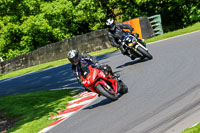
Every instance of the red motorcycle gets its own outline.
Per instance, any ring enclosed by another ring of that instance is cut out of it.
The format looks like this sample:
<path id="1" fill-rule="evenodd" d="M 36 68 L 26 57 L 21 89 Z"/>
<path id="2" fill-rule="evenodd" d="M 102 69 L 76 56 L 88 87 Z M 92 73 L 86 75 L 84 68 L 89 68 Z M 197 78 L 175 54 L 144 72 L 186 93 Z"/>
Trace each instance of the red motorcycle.
<path id="1" fill-rule="evenodd" d="M 118 98 L 118 93 L 123 94 L 128 92 L 128 88 L 120 79 L 116 79 L 112 77 L 110 73 L 108 74 L 106 74 L 101 70 L 91 66 L 90 64 L 89 67 L 86 68 L 83 73 L 83 76 L 81 76 L 82 84 L 88 88 L 90 90 L 97 93 L 97 94 L 102 95 L 113 101 L 117 100 Z"/>

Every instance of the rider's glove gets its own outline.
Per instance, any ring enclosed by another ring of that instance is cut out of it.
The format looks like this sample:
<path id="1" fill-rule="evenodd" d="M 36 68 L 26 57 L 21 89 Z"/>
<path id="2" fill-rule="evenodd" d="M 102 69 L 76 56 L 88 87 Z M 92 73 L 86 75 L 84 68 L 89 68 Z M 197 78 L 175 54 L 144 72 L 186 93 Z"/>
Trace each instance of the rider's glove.
<path id="1" fill-rule="evenodd" d="M 132 34 L 137 38 L 139 37 L 139 34 L 137 33 Z"/>
<path id="2" fill-rule="evenodd" d="M 99 68 L 101 65 L 99 63 L 95 63 L 96 68 Z"/>
<path id="3" fill-rule="evenodd" d="M 127 31 L 126 33 L 129 35 L 132 33 Z"/>
<path id="4" fill-rule="evenodd" d="M 82 80 L 80 78 L 76 80 L 78 80 L 78 83 L 82 84 Z"/>

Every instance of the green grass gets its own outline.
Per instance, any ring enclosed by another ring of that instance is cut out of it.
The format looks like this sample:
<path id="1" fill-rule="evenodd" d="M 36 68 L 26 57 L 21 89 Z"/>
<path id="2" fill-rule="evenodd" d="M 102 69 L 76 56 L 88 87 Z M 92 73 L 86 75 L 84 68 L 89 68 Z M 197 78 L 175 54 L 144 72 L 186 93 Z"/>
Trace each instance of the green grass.
<path id="1" fill-rule="evenodd" d="M 188 27 L 181 29 L 171 32 L 165 33 L 162 35 L 157 36 L 146 40 L 144 41 L 148 43 L 152 42 L 165 39 L 172 37 L 173 37 L 184 34 L 200 30 L 200 22 L 198 23 L 196 23 Z"/>
<path id="2" fill-rule="evenodd" d="M 15 124 L 15 127 L 9 130 L 8 132 L 21 133 L 36 133 L 46 127 L 50 124 L 56 120 L 48 120 L 48 117 L 51 116 L 56 115 L 58 110 L 60 110 L 65 109 L 65 105 L 67 105 L 69 101 L 75 99 L 73 96 L 77 94 L 78 90 L 56 90 L 54 91 L 42 91 L 27 93 L 2 97 L 0 99 L 1 107 L 0 105 L 0 110 L 6 113 L 5 114 L 5 115 L 18 120 Z"/>
<path id="3" fill-rule="evenodd" d="M 182 133 L 200 133 L 200 123 L 195 126 L 191 128 L 189 128 L 183 131 Z"/>

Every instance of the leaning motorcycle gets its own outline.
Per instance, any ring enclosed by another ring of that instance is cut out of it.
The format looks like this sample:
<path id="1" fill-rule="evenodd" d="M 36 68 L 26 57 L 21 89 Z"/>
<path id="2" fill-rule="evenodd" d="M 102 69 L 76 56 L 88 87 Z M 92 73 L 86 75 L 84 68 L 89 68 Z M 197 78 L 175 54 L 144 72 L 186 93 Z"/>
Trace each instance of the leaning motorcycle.
<path id="1" fill-rule="evenodd" d="M 122 45 L 127 51 L 127 53 L 129 57 L 135 57 L 131 59 L 134 59 L 138 57 L 140 58 L 144 58 L 146 57 L 150 60 L 154 57 L 151 55 L 146 47 L 144 42 L 137 37 L 136 37 L 131 34 L 127 32 L 126 31 L 123 35 L 122 40 L 120 40 Z"/>
<path id="2" fill-rule="evenodd" d="M 113 101 L 117 100 L 118 98 L 118 93 L 123 94 L 124 94 L 128 92 L 128 88 L 120 79 L 112 78 L 112 75 L 109 73 L 104 72 L 101 70 L 91 65 L 87 66 L 89 67 L 84 68 L 83 76 L 81 76 L 82 84 L 88 88 L 90 90 L 100 95 L 104 96 Z"/>

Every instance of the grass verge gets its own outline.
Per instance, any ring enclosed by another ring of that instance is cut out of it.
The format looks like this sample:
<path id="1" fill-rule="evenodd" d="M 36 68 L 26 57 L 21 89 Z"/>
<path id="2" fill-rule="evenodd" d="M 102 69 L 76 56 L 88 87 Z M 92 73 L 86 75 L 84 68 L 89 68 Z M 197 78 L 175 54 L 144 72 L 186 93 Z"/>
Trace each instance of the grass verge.
<path id="1" fill-rule="evenodd" d="M 1 107 L 0 105 L 0 110 L 3 111 L 5 116 L 8 116 L 18 120 L 15 124 L 14 128 L 13 128 L 7 131 L 9 132 L 20 133 L 36 133 L 46 127 L 50 124 L 56 120 L 48 120 L 48 117 L 57 114 L 57 111 L 60 110 L 65 109 L 65 105 L 67 105 L 69 101 L 75 99 L 73 96 L 77 94 L 78 90 L 56 90 L 54 91 L 42 91 L 27 93 L 2 97 L 0 99 Z"/>
<path id="2" fill-rule="evenodd" d="M 200 133 L 200 123 L 195 126 L 191 128 L 189 128 L 183 131 L 182 133 Z"/>
<path id="3" fill-rule="evenodd" d="M 192 25 L 185 28 L 181 29 L 171 32 L 165 33 L 162 35 L 157 36 L 146 40 L 145 42 L 147 43 L 154 42 L 160 40 L 166 39 L 172 37 L 173 37 L 184 34 L 200 30 L 200 22 L 196 23 Z"/>

